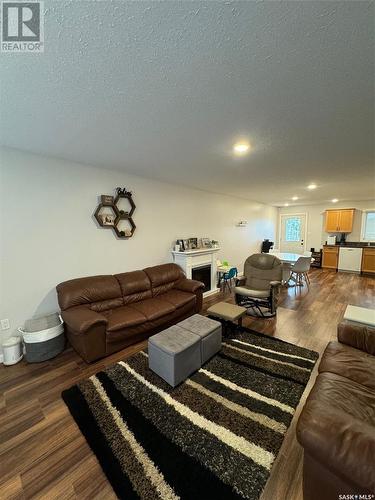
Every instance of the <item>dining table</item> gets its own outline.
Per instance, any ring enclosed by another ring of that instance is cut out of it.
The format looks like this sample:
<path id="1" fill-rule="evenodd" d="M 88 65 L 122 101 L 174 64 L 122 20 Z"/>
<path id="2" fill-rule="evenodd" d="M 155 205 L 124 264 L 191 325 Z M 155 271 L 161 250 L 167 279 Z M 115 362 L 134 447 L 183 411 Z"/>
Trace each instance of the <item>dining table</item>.
<path id="1" fill-rule="evenodd" d="M 273 252 L 270 254 L 276 257 L 284 263 L 289 264 L 295 264 L 297 261 L 301 256 L 301 254 L 286 252 Z"/>
<path id="2" fill-rule="evenodd" d="M 271 254 L 279 259 L 283 263 L 282 270 L 282 282 L 284 286 L 290 286 L 289 281 L 291 273 L 291 267 L 296 263 L 299 258 L 303 256 L 303 255 L 295 253 L 287 252 L 272 252 Z M 314 260 L 312 257 L 311 259 L 312 263 Z"/>

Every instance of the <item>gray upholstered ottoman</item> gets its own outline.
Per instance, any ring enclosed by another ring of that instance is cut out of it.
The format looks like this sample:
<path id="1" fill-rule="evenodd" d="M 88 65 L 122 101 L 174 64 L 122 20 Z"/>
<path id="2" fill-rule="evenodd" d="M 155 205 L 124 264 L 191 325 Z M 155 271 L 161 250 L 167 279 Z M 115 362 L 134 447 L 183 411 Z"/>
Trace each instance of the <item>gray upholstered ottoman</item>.
<path id="1" fill-rule="evenodd" d="M 201 364 L 205 363 L 209 359 L 221 349 L 222 333 L 222 327 L 221 323 L 201 315 L 196 314 L 177 324 L 177 326 L 182 327 L 200 338 L 201 344 Z"/>
<path id="2" fill-rule="evenodd" d="M 200 338 L 187 330 L 175 325 L 149 338 L 148 343 L 149 368 L 174 387 L 184 380 L 195 371 L 201 367 Z"/>

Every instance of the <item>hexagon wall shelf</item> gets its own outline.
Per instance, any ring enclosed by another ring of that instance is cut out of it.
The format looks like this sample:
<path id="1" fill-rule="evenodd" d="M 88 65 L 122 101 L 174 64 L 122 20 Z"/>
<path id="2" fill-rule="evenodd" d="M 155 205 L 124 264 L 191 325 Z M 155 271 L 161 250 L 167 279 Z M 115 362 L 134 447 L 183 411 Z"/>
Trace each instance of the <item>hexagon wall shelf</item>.
<path id="1" fill-rule="evenodd" d="M 132 198 L 132 192 L 126 190 L 126 188 L 118 188 L 116 190 L 116 197 L 108 195 L 101 195 L 101 200 L 94 213 L 94 217 L 100 226 L 106 228 L 112 228 L 116 236 L 121 239 L 127 239 L 133 236 L 136 226 L 132 217 L 136 208 L 135 204 Z M 124 209 L 126 207 L 120 208 L 124 205 L 124 201 L 128 210 Z M 124 224 L 129 227 L 124 228 Z"/>

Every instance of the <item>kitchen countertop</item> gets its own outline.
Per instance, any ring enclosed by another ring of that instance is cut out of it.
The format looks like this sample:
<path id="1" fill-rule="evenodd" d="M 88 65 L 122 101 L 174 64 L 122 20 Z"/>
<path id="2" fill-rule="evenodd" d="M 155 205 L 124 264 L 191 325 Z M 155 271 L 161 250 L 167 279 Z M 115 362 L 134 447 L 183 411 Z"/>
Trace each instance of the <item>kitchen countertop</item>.
<path id="1" fill-rule="evenodd" d="M 347 242 L 343 244 L 328 245 L 328 244 L 323 245 L 323 247 L 331 247 L 356 248 L 375 248 L 375 243 L 371 243 L 369 244 L 365 242 Z"/>

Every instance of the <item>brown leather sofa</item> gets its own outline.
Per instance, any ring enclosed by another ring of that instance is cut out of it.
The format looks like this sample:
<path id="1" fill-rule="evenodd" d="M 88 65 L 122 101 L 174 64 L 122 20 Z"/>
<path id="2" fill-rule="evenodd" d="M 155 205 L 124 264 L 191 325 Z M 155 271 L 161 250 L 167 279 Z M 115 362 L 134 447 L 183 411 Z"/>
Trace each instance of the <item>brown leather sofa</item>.
<path id="1" fill-rule="evenodd" d="M 297 437 L 304 449 L 304 460 L 303 483 L 304 500 L 336 500 L 345 495 L 360 498 L 374 498 L 375 490 L 375 328 L 345 321 L 338 325 L 338 342 L 330 342 L 323 355 L 319 368 L 319 374 L 299 419 L 297 427 Z"/>
<path id="2" fill-rule="evenodd" d="M 171 263 L 148 268 L 141 270 L 114 275 L 104 275 L 74 279 L 59 284 L 56 289 L 67 336 L 71 344 L 86 362 L 91 362 L 145 339 L 157 332 L 200 311 L 202 306 L 203 283 L 187 279 L 179 266 Z"/>

